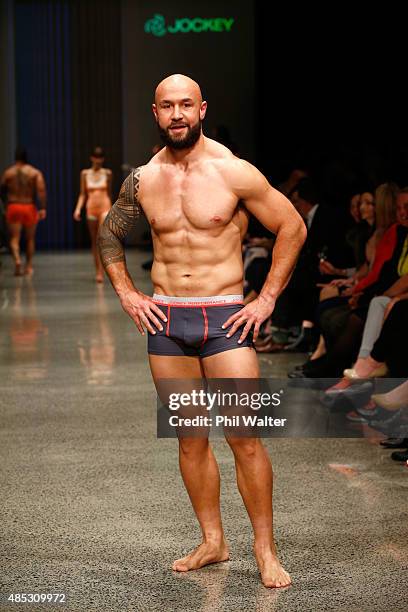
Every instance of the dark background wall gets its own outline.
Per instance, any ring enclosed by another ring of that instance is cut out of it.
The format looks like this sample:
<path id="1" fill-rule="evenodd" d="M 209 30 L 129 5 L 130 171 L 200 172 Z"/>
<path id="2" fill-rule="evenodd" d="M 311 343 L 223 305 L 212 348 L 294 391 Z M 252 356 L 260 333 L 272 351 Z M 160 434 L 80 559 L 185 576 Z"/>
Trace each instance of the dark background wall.
<path id="1" fill-rule="evenodd" d="M 72 173 L 72 132 L 71 79 L 70 12 L 68 3 L 59 1 L 36 3 L 19 0 L 15 2 L 15 47 L 17 142 L 27 148 L 30 163 L 41 169 L 45 175 L 50 203 L 47 222 L 38 224 L 38 245 L 70 245 L 73 241 L 73 225 L 69 220 L 69 214 L 72 209 L 73 192 Z"/>
<path id="2" fill-rule="evenodd" d="M 15 76 L 14 31 L 13 23 L 14 17 L 13 4 L 12 0 L 0 0 L 0 88 L 1 93 L 0 98 L 0 171 L 9 164 L 14 152 L 16 138 L 15 99 Z"/>
<path id="3" fill-rule="evenodd" d="M 372 5 L 359 12 L 356 6 L 348 3 L 334 4 L 314 8 L 310 5 L 273 5 L 258 0 L 256 4 L 256 96 L 261 105 L 256 105 L 257 127 L 257 162 L 273 182 L 280 182 L 293 166 L 307 166 L 324 186 L 328 199 L 343 201 L 352 189 L 375 184 L 385 180 L 395 180 L 401 185 L 408 184 L 408 123 L 406 119 L 404 21 L 392 5 L 378 8 Z"/>

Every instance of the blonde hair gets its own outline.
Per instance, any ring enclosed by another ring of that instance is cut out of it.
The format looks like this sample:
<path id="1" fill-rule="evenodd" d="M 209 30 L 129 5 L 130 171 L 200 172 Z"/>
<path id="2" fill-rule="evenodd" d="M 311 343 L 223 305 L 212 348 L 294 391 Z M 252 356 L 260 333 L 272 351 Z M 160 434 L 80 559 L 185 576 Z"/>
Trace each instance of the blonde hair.
<path id="1" fill-rule="evenodd" d="M 384 231 L 388 229 L 393 224 L 396 222 L 396 199 L 399 189 L 395 183 L 389 182 L 391 183 L 384 183 L 377 187 L 375 191 L 376 217 L 376 229 Z"/>

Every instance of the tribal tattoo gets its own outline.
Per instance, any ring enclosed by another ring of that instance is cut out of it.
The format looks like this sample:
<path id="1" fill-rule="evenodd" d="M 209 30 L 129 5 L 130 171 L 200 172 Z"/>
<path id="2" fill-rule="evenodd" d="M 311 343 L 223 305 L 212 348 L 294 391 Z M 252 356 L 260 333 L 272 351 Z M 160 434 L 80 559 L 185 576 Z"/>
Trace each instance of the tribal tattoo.
<path id="1" fill-rule="evenodd" d="M 126 236 L 134 226 L 139 217 L 142 213 L 142 209 L 138 199 L 141 168 L 140 166 L 127 177 L 123 183 L 117 200 L 110 210 L 98 232 L 97 242 L 102 263 L 105 269 L 111 264 L 125 261 L 125 255 L 123 243 Z"/>

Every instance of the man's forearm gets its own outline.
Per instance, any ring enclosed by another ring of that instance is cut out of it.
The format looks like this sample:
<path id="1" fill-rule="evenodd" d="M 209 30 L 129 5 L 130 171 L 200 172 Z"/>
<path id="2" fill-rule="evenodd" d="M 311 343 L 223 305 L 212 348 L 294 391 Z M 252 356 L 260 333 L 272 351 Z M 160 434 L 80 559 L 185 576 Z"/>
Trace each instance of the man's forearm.
<path id="1" fill-rule="evenodd" d="M 259 296 L 269 300 L 276 300 L 288 284 L 292 274 L 302 247 L 306 238 L 306 229 L 302 221 L 301 224 L 297 223 L 292 227 L 278 231 L 272 254 L 272 266 Z"/>
<path id="2" fill-rule="evenodd" d="M 119 298 L 121 299 L 128 293 L 136 290 L 127 268 L 125 260 L 122 262 L 112 263 L 105 267 L 106 272 Z"/>
<path id="3" fill-rule="evenodd" d="M 134 286 L 126 265 L 124 246 L 121 240 L 112 230 L 110 226 L 116 223 L 124 224 L 124 220 L 112 209 L 109 214 L 110 218 L 107 218 L 100 228 L 97 238 L 97 244 L 102 264 L 113 286 L 119 297 L 122 297 L 126 292 L 135 290 Z"/>
<path id="4" fill-rule="evenodd" d="M 42 187 L 37 190 L 37 198 L 40 211 L 41 210 L 46 210 L 47 206 L 47 195 L 46 188 Z"/>

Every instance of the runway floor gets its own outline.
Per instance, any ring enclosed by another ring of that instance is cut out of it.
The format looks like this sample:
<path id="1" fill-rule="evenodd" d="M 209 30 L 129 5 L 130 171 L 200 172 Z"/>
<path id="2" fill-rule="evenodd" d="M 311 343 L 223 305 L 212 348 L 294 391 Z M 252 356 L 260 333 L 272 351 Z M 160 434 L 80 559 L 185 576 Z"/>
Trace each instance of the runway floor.
<path id="1" fill-rule="evenodd" d="M 87 253 L 37 255 L 33 280 L 14 277 L 10 256 L 2 256 L 0 283 L 1 545 L 1 610 L 49 610 L 51 605 L 6 603 L 10 593 L 65 593 L 67 603 L 58 607 L 75 612 L 157 611 L 164 612 L 283 611 L 406 612 L 408 605 L 408 469 L 389 460 L 390 453 L 366 439 L 267 439 L 275 470 L 275 532 L 282 560 L 293 578 L 293 587 L 279 592 L 262 587 L 251 551 L 251 529 L 236 486 L 232 455 L 222 439 L 213 443 L 222 475 L 222 509 L 225 529 L 231 548 L 231 561 L 186 574 L 174 574 L 170 568 L 172 561 L 199 544 L 199 530 L 179 474 L 176 440 L 156 439 L 156 398 L 148 367 L 144 340 L 122 310 L 107 280 L 102 288 L 94 283 L 91 255 Z M 302 355 L 279 355 L 260 357 L 263 375 L 284 376 L 289 367 L 302 361 Z M 151 291 L 149 275 L 139 268 L 147 253 L 131 251 L 127 260 L 136 283 L 143 291 Z"/>

